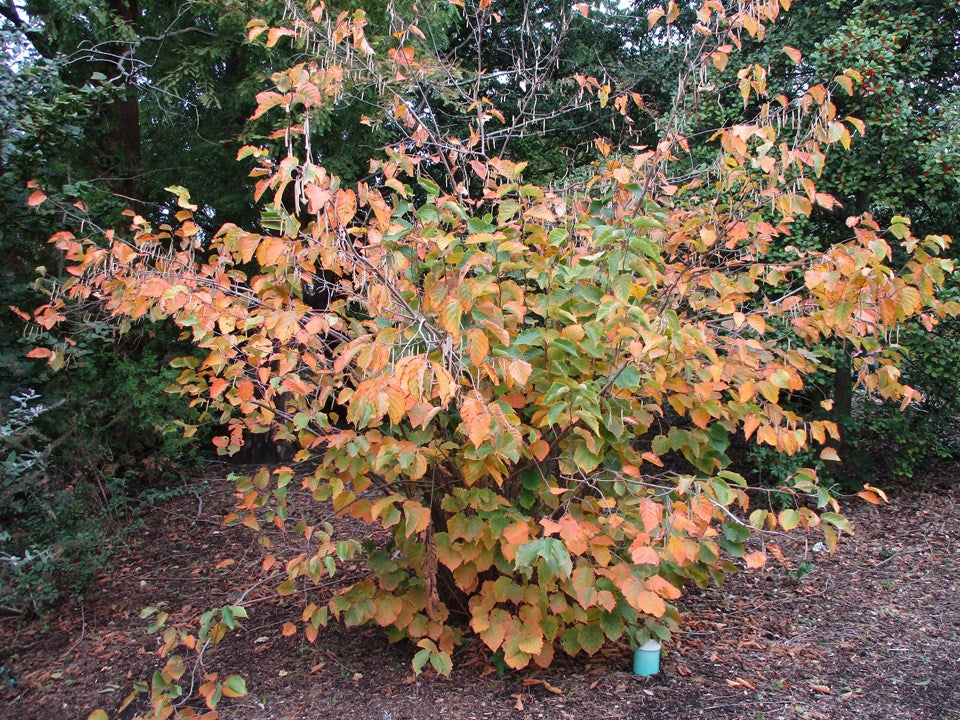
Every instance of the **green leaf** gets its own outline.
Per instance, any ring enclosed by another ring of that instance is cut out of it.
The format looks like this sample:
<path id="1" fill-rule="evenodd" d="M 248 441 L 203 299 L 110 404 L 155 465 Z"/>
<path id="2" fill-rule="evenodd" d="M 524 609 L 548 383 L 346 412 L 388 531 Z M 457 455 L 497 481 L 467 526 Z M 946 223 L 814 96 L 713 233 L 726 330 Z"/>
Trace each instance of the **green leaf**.
<path id="1" fill-rule="evenodd" d="M 493 233 L 497 228 L 491 223 L 484 219 L 474 217 L 469 219 L 467 222 L 467 229 L 469 234 L 488 233 Z"/>
<path id="2" fill-rule="evenodd" d="M 601 648 L 605 641 L 605 635 L 601 627 L 596 624 L 590 624 L 588 625 L 582 625 L 577 632 L 580 647 L 590 655 L 594 654 Z"/>
<path id="3" fill-rule="evenodd" d="M 779 522 L 783 529 L 788 531 L 791 530 L 797 526 L 800 520 L 800 513 L 794 509 L 785 509 L 779 513 Z"/>
<path id="4" fill-rule="evenodd" d="M 574 448 L 573 458 L 578 467 L 585 473 L 589 473 L 596 469 L 600 463 L 600 459 L 591 453 L 587 448 L 585 442 L 582 442 Z"/>
<path id="5" fill-rule="evenodd" d="M 245 679 L 238 675 L 230 675 L 224 683 L 224 687 L 226 694 L 231 697 L 244 697 L 247 693 Z"/>
<path id="6" fill-rule="evenodd" d="M 452 660 L 449 654 L 445 652 L 442 652 L 430 655 L 430 663 L 438 673 L 445 676 L 449 676 L 452 670 Z"/>
<path id="7" fill-rule="evenodd" d="M 731 490 L 729 486 L 724 480 L 718 478 L 714 478 L 709 481 L 709 485 L 720 504 L 724 506 L 728 506 L 736 500 L 736 494 Z"/>
<path id="8" fill-rule="evenodd" d="M 440 188 L 438 184 L 427 178 L 422 177 L 418 179 L 418 183 L 427 193 L 428 202 L 431 202 L 439 196 L 440 192 Z"/>
<path id="9" fill-rule="evenodd" d="M 614 387 L 621 389 L 630 389 L 639 387 L 641 378 L 640 371 L 636 366 L 631 364 L 627 366 L 619 373 L 614 382 Z"/>
<path id="10" fill-rule="evenodd" d="M 622 302 L 627 302 L 631 295 L 631 291 L 633 283 L 633 278 L 628 275 L 619 275 L 612 280 L 611 288 L 615 297 Z"/>
<path id="11" fill-rule="evenodd" d="M 834 512 L 825 512 L 820 515 L 821 521 L 828 523 L 848 534 L 853 535 L 853 530 L 847 518 Z"/>
<path id="12" fill-rule="evenodd" d="M 666 228 L 662 222 L 653 217 L 645 215 L 641 215 L 633 217 L 632 221 L 634 225 L 640 228 L 665 230 Z"/>
<path id="13" fill-rule="evenodd" d="M 733 542 L 724 536 L 717 539 L 717 544 L 729 554 L 735 557 L 741 557 L 745 554 L 745 550 L 743 544 L 739 542 Z"/>
<path id="14" fill-rule="evenodd" d="M 554 577 L 570 577 L 572 573 L 572 563 L 569 552 L 561 540 L 553 537 L 544 537 L 524 543 L 518 550 L 514 565 L 517 570 L 531 570 L 535 562 L 538 566 L 542 571 L 547 571 Z"/>
<path id="15" fill-rule="evenodd" d="M 426 649 L 420 649 L 414 656 L 412 662 L 412 666 L 415 673 L 419 675 L 431 657 L 431 652 Z"/>
<path id="16" fill-rule="evenodd" d="M 415 216 L 416 214 L 417 219 L 424 223 L 434 223 L 439 222 L 440 218 L 439 210 L 434 205 L 424 205 L 417 210 Z"/>

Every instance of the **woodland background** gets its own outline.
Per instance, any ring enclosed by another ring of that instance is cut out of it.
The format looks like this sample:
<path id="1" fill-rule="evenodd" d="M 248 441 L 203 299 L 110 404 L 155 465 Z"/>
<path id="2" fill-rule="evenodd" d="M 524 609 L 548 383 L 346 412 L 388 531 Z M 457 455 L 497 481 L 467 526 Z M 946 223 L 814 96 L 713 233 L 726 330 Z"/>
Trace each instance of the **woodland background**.
<path id="1" fill-rule="evenodd" d="M 186 186 L 200 207 L 194 219 L 210 235 L 227 220 L 249 229 L 259 228 L 260 212 L 250 200 L 249 166 L 235 160 L 241 145 L 271 142 L 266 120 L 249 120 L 271 73 L 297 62 L 297 51 L 282 43 L 270 49 L 248 41 L 247 21 L 254 15 L 277 23 L 284 14 L 283 1 L 4 0 L 0 7 L 0 244 L 4 260 L 0 278 L 0 611 L 15 617 L 44 616 L 78 599 L 116 559 L 118 548 L 149 519 L 154 504 L 195 493 L 194 479 L 210 453 L 209 439 L 222 429 L 167 390 L 178 373 L 168 361 L 191 351 L 167 324 L 138 322 L 118 333 L 114 323 L 92 316 L 66 367 L 56 369 L 25 356 L 45 338 L 36 328 L 28 330 L 22 314 L 44 301 L 46 288 L 65 273 L 64 260 L 46 241 L 65 221 L 55 209 L 28 207 L 32 181 L 61 204 L 83 203 L 102 227 L 118 225 L 127 206 L 159 223 L 177 211 L 167 186 Z M 843 112 L 865 120 L 870 131 L 854 140 L 854 152 L 833 154 L 817 189 L 833 194 L 854 212 L 871 212 L 883 225 L 902 213 L 912 218 L 914 233 L 956 232 L 960 215 L 960 8 L 940 0 L 917 0 L 906 8 L 893 0 L 798 2 L 760 43 L 746 44 L 743 61 L 767 65 L 770 86 L 790 91 L 840 67 L 856 67 L 865 79 L 854 96 L 842 99 Z M 549 127 L 517 139 L 514 151 L 529 159 L 532 183 L 561 184 L 601 157 L 593 138 L 601 132 L 618 150 L 655 141 L 655 119 L 669 110 L 679 71 L 678 58 L 661 50 L 647 29 L 647 13 L 660 3 L 638 1 L 591 6 L 589 18 L 571 23 L 541 82 L 544 98 L 558 107 Z M 819 377 L 794 402 L 805 407 L 833 398 L 831 416 L 843 429 L 842 465 L 747 445 L 731 448 L 734 465 L 752 481 L 774 485 L 804 465 L 815 466 L 841 490 L 854 491 L 882 476 L 921 488 L 930 481 L 925 469 L 960 452 L 960 324 L 947 318 L 931 334 L 918 327 L 903 327 L 900 341 L 907 349 L 905 380 L 924 393 L 924 401 L 905 410 L 858 394 L 849 371 Z M 365 125 L 366 100 L 355 97 L 313 126 L 312 142 L 325 167 L 351 182 L 369 176 L 368 159 L 398 138 L 386 127 Z M 496 2 L 504 20 L 491 29 L 481 64 L 493 72 L 514 72 L 530 44 L 555 45 L 550 19 L 568 11 L 562 1 Z M 643 97 L 649 121 L 625 123 L 614 109 L 569 111 L 566 105 L 576 73 L 600 77 Z M 845 235 L 842 216 L 816 210 L 790 244 L 823 250 Z M 429 21 L 444 47 L 457 47 L 467 33 L 453 6 Z M 521 104 L 528 88 L 514 81 L 492 88 L 502 108 Z M 245 449 L 236 461 L 256 463 L 277 459 L 273 445 L 262 443 Z M 374 28 L 386 33 L 388 11 L 384 2 L 363 4 Z M 683 10 L 675 26 L 680 39 L 695 32 L 693 11 Z M 799 49 L 807 60 L 800 68 L 781 52 L 783 45 Z M 836 367 L 849 369 L 851 359 L 837 346 Z M 192 438 L 182 438 L 183 424 L 201 427 Z M 944 290 L 947 300 L 959 295 L 955 281 Z"/>

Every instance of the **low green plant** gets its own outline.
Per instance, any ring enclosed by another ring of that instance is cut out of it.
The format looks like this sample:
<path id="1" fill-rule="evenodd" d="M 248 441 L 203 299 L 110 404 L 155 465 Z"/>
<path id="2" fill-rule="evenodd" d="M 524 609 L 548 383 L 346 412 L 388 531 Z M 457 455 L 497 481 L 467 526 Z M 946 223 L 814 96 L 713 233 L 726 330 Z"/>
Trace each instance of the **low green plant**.
<path id="1" fill-rule="evenodd" d="M 960 375 L 957 371 L 957 359 L 960 355 L 960 326 L 952 319 L 938 327 L 934 333 L 925 332 L 921 327 L 911 326 L 902 330 L 900 341 L 905 349 L 904 375 L 908 382 L 923 393 L 922 402 L 901 412 L 896 404 L 868 400 L 857 404 L 849 432 L 850 444 L 857 449 L 850 457 L 854 472 L 861 478 L 869 479 L 879 472 L 886 471 L 902 477 L 912 478 L 917 471 L 937 461 L 957 457 L 960 452 L 960 434 L 957 423 L 960 412 Z"/>
<path id="2" fill-rule="evenodd" d="M 99 572 L 109 555 L 109 547 L 100 515 L 90 512 L 89 486 L 53 483 L 48 468 L 50 455 L 57 450 L 60 440 L 53 440 L 38 429 L 38 420 L 53 408 L 42 403 L 39 395 L 28 389 L 11 397 L 0 424 L 0 508 L 0 526 L 5 528 L 0 534 L 0 606 L 11 611 L 41 611 L 61 598 L 63 594 L 80 592 Z"/>

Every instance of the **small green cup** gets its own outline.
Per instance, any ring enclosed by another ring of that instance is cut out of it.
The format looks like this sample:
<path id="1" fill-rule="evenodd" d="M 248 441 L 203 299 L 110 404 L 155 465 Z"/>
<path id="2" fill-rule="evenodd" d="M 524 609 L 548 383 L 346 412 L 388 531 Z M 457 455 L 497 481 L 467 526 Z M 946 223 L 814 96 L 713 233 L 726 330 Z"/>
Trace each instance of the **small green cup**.
<path id="1" fill-rule="evenodd" d="M 633 660 L 633 673 L 642 676 L 651 676 L 658 673 L 660 664 L 661 645 L 659 641 L 651 639 L 641 646 L 634 649 Z"/>

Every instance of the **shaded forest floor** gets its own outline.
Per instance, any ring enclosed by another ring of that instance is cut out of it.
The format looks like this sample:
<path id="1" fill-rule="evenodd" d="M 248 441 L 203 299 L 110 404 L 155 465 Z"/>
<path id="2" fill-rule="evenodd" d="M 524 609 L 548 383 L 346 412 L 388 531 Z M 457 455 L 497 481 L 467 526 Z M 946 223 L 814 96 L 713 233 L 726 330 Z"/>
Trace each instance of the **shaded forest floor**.
<path id="1" fill-rule="evenodd" d="M 776 564 L 731 578 L 723 589 L 687 592 L 680 605 L 688 622 L 665 650 L 661 675 L 646 679 L 630 675 L 628 646 L 608 646 L 592 658 L 559 658 L 550 670 L 498 675 L 469 647 L 457 656 L 452 679 L 410 675 L 411 647 L 388 644 L 378 629 L 345 629 L 332 623 L 312 645 L 301 636 L 281 637 L 282 623 L 299 618 L 300 598 L 277 599 L 265 585 L 246 595 L 250 618 L 207 656 L 207 670 L 244 674 L 251 694 L 220 705 L 223 720 L 358 720 L 583 719 L 588 720 L 692 718 L 850 720 L 960 720 L 960 466 L 940 466 L 922 483 L 929 491 L 892 491 L 890 504 L 879 508 L 854 500 L 846 509 L 858 533 L 833 555 L 813 551 L 817 537 L 798 537 L 780 543 L 792 564 L 792 572 Z M 68 607 L 42 621 L 0 620 L 0 664 L 12 669 L 18 685 L 0 696 L 0 717 L 21 720 L 83 719 L 96 707 L 115 710 L 135 679 L 147 678 L 157 666 L 156 642 L 138 613 L 146 605 L 159 605 L 180 622 L 192 621 L 206 608 L 228 604 L 259 581 L 262 550 L 245 528 L 223 528 L 217 520 L 230 498 L 228 481 L 211 479 L 202 494 L 175 499 L 153 509 L 109 574 L 101 578 L 82 604 Z"/>

